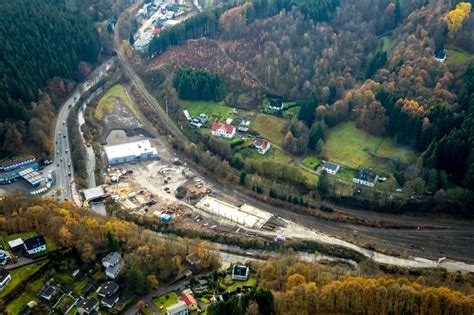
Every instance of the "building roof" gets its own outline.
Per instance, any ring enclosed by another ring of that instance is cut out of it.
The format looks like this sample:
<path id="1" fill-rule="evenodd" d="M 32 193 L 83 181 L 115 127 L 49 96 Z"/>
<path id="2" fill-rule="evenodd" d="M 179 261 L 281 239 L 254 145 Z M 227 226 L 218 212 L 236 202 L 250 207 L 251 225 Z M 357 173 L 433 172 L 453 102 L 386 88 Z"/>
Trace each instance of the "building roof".
<path id="1" fill-rule="evenodd" d="M 98 306 L 99 302 L 96 298 L 89 296 L 85 298 L 82 298 L 78 303 L 78 308 L 82 308 L 88 313 L 95 309 Z"/>
<path id="2" fill-rule="evenodd" d="M 186 293 L 182 295 L 181 295 L 179 299 L 187 304 L 188 306 L 191 305 L 197 304 L 197 303 L 194 297 L 190 293 Z"/>
<path id="3" fill-rule="evenodd" d="M 47 284 L 40 290 L 39 295 L 40 296 L 45 298 L 49 298 L 56 293 L 56 288 L 54 286 Z"/>
<path id="4" fill-rule="evenodd" d="M 218 123 L 214 123 L 211 128 L 212 131 L 216 131 L 220 129 L 224 130 L 227 134 L 231 134 L 235 131 L 235 127 L 230 125 L 222 124 Z"/>
<path id="5" fill-rule="evenodd" d="M 336 164 L 328 161 L 322 161 L 322 164 L 325 169 L 334 170 L 332 171 L 337 171 L 339 169 L 339 165 Z"/>
<path id="6" fill-rule="evenodd" d="M 263 150 L 265 150 L 267 147 L 269 143 L 269 142 L 263 139 L 256 139 L 255 141 L 254 139 L 253 145 Z"/>
<path id="7" fill-rule="evenodd" d="M 121 259 L 121 255 L 117 252 L 110 252 L 109 254 L 102 259 L 102 264 L 107 263 L 111 265 L 116 265 Z"/>
<path id="8" fill-rule="evenodd" d="M 355 172 L 354 177 L 356 179 L 368 182 L 374 182 L 376 179 L 376 174 L 370 170 L 360 169 Z"/>
<path id="9" fill-rule="evenodd" d="M 110 145 L 104 146 L 104 150 L 108 160 L 111 160 L 131 156 L 140 157 L 142 154 L 151 153 L 154 155 L 158 155 L 157 150 L 151 144 L 149 140 L 142 140 L 139 141 L 121 144 L 115 145 Z"/>
<path id="10" fill-rule="evenodd" d="M 107 272 L 116 276 L 121 270 L 122 268 L 120 264 L 121 263 L 118 263 L 114 265 L 107 268 L 106 271 Z"/>
<path id="11" fill-rule="evenodd" d="M 44 235 L 37 235 L 24 240 L 24 244 L 27 250 L 32 250 L 36 248 L 41 246 L 46 245 L 46 242 L 43 236 Z"/>
<path id="12" fill-rule="evenodd" d="M 104 194 L 104 190 L 102 186 L 92 188 L 83 190 L 83 193 L 86 200 L 90 200 L 98 198 L 103 196 Z"/>
<path id="13" fill-rule="evenodd" d="M 104 284 L 105 285 L 100 286 L 98 290 L 97 289 L 97 294 L 103 296 L 110 296 L 117 292 L 119 288 L 119 285 L 115 282 L 113 281 L 109 281 Z"/>
<path id="14" fill-rule="evenodd" d="M 177 313 L 184 310 L 188 309 L 188 307 L 186 303 L 180 300 L 177 303 L 170 306 L 166 308 L 167 311 L 173 313 L 171 314 Z"/>
<path id="15" fill-rule="evenodd" d="M 12 160 L 6 161 L 2 163 L 0 163 L 0 168 L 7 168 L 15 165 L 21 163 L 28 161 L 33 161 L 37 159 L 33 156 L 26 156 L 24 157 L 19 158 Z"/>
<path id="16" fill-rule="evenodd" d="M 242 276 L 246 276 L 248 271 L 248 268 L 250 267 L 244 266 L 235 265 L 233 268 L 233 275 Z"/>
<path id="17" fill-rule="evenodd" d="M 108 295 L 110 296 L 106 296 L 102 299 L 102 303 L 107 305 L 111 305 L 111 306 L 115 304 L 119 299 L 119 295 L 115 293 L 116 294 Z"/>
<path id="18" fill-rule="evenodd" d="M 10 248 L 18 247 L 19 246 L 23 246 L 24 242 L 23 242 L 22 238 L 17 238 L 17 239 L 9 241 L 8 244 Z"/>
<path id="19" fill-rule="evenodd" d="M 9 274 L 5 269 L 1 268 L 0 269 L 0 283 L 4 282 L 7 277 L 9 276 Z"/>

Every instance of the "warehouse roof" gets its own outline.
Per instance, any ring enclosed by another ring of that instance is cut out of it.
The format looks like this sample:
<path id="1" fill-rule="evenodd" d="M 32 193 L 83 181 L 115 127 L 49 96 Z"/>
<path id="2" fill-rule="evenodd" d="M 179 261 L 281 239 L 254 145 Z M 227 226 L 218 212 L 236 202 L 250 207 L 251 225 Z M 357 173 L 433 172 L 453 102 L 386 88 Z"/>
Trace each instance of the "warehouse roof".
<path id="1" fill-rule="evenodd" d="M 116 145 L 112 145 L 104 146 L 104 150 L 109 161 L 115 159 L 132 156 L 139 157 L 143 154 L 151 153 L 154 155 L 158 155 L 156 148 L 152 147 L 149 140 L 143 140 L 141 141 L 133 142 Z"/>

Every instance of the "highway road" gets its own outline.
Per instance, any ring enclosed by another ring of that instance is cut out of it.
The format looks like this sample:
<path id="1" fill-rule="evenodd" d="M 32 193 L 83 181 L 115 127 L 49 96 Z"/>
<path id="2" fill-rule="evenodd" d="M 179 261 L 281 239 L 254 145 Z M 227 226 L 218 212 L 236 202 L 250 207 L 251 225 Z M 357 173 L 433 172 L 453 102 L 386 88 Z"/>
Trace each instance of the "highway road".
<path id="1" fill-rule="evenodd" d="M 61 107 L 56 123 L 54 135 L 54 162 L 51 168 L 55 171 L 56 177 L 55 185 L 51 190 L 58 193 L 57 198 L 61 200 L 74 200 L 77 204 L 79 200 L 75 189 L 73 164 L 71 158 L 70 145 L 67 127 L 67 119 L 73 107 L 78 104 L 83 94 L 95 86 L 105 75 L 112 66 L 113 60 L 109 59 L 103 63 L 98 67 L 89 75 L 88 80 L 79 85 Z"/>

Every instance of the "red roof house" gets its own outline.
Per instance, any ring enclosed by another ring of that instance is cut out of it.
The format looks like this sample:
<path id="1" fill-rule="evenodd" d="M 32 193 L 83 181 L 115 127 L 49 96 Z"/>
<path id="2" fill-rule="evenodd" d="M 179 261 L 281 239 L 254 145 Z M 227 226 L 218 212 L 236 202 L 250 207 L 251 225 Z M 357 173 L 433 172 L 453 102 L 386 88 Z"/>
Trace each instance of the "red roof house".
<path id="1" fill-rule="evenodd" d="M 186 294 L 181 295 L 179 299 L 180 300 L 186 303 L 186 304 L 190 310 L 198 309 L 197 308 L 197 303 L 194 297 L 190 293 L 186 293 Z"/>
<path id="2" fill-rule="evenodd" d="M 267 141 L 263 139 L 256 139 L 255 141 L 254 139 L 253 145 L 259 154 L 266 154 L 270 148 L 271 146 L 270 142 Z"/>
<path id="3" fill-rule="evenodd" d="M 211 128 L 211 133 L 216 136 L 221 137 L 228 138 L 232 138 L 234 137 L 236 132 L 236 128 L 234 126 L 230 125 L 222 124 L 218 123 L 214 123 Z"/>

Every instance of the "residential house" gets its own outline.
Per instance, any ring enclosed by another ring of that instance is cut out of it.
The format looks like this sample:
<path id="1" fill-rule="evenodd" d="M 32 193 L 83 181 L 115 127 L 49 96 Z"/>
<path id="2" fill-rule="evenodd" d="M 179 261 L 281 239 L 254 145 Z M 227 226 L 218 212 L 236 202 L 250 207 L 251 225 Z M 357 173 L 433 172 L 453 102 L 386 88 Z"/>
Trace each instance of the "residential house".
<path id="1" fill-rule="evenodd" d="M 92 314 L 96 313 L 98 308 L 99 308 L 99 302 L 96 298 L 89 296 L 88 297 L 80 299 L 77 305 L 77 309 L 79 314 L 81 315 L 86 314 Z"/>
<path id="2" fill-rule="evenodd" d="M 266 154 L 269 150 L 271 146 L 271 143 L 263 139 L 257 139 L 253 141 L 253 145 L 257 152 L 261 154 Z"/>
<path id="3" fill-rule="evenodd" d="M 56 287 L 52 285 L 48 284 L 47 284 L 39 291 L 38 295 L 43 299 L 49 302 L 56 292 Z"/>
<path id="4" fill-rule="evenodd" d="M 239 128 L 238 126 L 238 131 L 247 132 L 249 130 L 249 126 L 251 123 L 251 121 L 246 119 L 243 119 L 240 123 Z"/>
<path id="5" fill-rule="evenodd" d="M 276 99 L 269 99 L 267 102 L 267 106 L 269 109 L 276 110 L 283 110 L 284 106 L 282 100 Z"/>
<path id="6" fill-rule="evenodd" d="M 5 269 L 1 268 L 0 269 L 0 291 L 2 291 L 7 285 L 11 280 L 12 279 L 11 276 Z"/>
<path id="7" fill-rule="evenodd" d="M 109 296 L 105 296 L 102 300 L 102 305 L 103 305 L 108 308 L 113 308 L 115 304 L 119 301 L 119 295 L 116 293 Z"/>
<path id="8" fill-rule="evenodd" d="M 105 269 L 106 267 L 106 276 L 112 279 L 116 279 L 122 268 L 122 262 L 121 255 L 117 252 L 110 252 L 106 257 L 102 259 L 102 263 L 104 267 Z"/>
<path id="9" fill-rule="evenodd" d="M 218 137 L 221 137 L 230 139 L 235 137 L 236 130 L 234 126 L 223 124 L 218 123 L 214 123 L 211 128 L 211 134 Z"/>
<path id="10" fill-rule="evenodd" d="M 187 304 L 181 300 L 176 303 L 166 308 L 166 315 L 187 315 L 189 314 L 189 310 Z"/>
<path id="11" fill-rule="evenodd" d="M 190 311 L 194 311 L 198 309 L 197 303 L 195 299 L 192 294 L 188 293 L 184 293 L 184 294 L 180 296 L 179 300 L 185 302 L 188 307 L 188 308 Z"/>
<path id="12" fill-rule="evenodd" d="M 447 60 L 447 57 L 445 53 L 444 49 L 437 49 L 434 56 L 436 61 L 443 63 L 444 62 Z"/>
<path id="13" fill-rule="evenodd" d="M 109 281 L 99 287 L 96 292 L 99 296 L 103 297 L 110 296 L 114 294 L 119 290 L 119 286 L 116 282 L 112 281 Z"/>
<path id="14" fill-rule="evenodd" d="M 378 176 L 372 171 L 363 169 L 360 169 L 356 171 L 352 180 L 355 183 L 363 185 L 370 187 L 374 187 Z"/>
<path id="15" fill-rule="evenodd" d="M 11 262 L 12 260 L 9 252 L 2 249 L 0 249 L 0 265 L 4 266 L 5 265 Z"/>
<path id="16" fill-rule="evenodd" d="M 236 265 L 233 267 L 232 274 L 232 279 L 235 280 L 241 281 L 245 281 L 248 279 L 249 273 L 249 267 L 247 266 L 240 265 Z"/>
<path id="17" fill-rule="evenodd" d="M 13 251 L 17 251 L 23 248 L 24 247 L 24 243 L 22 239 L 21 238 L 17 238 L 17 239 L 9 241 L 8 244 L 12 252 Z"/>
<path id="18" fill-rule="evenodd" d="M 37 235 L 24 240 L 24 247 L 28 254 L 30 255 L 34 255 L 43 252 L 47 250 L 46 242 L 43 235 Z"/>
<path id="19" fill-rule="evenodd" d="M 334 175 L 339 171 L 340 167 L 340 166 L 334 163 L 327 161 L 322 161 L 321 163 L 322 169 L 326 171 L 328 173 Z"/>
<path id="20" fill-rule="evenodd" d="M 27 315 L 31 313 L 33 308 L 37 306 L 37 302 L 36 302 L 32 300 L 23 306 L 20 310 L 19 314 L 22 315 Z"/>

